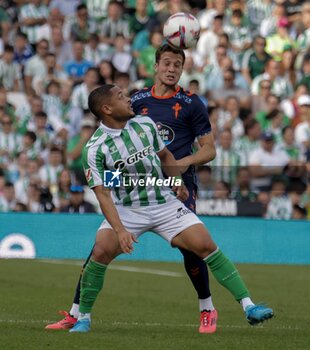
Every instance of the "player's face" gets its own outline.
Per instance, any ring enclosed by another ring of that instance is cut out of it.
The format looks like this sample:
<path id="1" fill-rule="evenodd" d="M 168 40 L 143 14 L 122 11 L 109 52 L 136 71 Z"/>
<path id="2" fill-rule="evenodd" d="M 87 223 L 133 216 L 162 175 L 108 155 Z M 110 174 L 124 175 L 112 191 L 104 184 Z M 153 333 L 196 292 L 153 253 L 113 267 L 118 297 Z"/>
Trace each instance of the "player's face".
<path id="1" fill-rule="evenodd" d="M 168 86 L 173 86 L 177 84 L 179 80 L 182 73 L 183 67 L 183 60 L 181 55 L 170 52 L 164 52 L 161 56 L 159 62 L 155 64 L 155 68 L 156 76 L 160 83 L 164 84 Z"/>
<path id="2" fill-rule="evenodd" d="M 121 121 L 129 119 L 135 115 L 131 105 L 131 101 L 129 97 L 125 95 L 124 94 L 121 89 L 117 86 L 116 86 L 111 89 L 112 94 L 111 101 L 110 105 L 111 115 L 113 119 Z"/>

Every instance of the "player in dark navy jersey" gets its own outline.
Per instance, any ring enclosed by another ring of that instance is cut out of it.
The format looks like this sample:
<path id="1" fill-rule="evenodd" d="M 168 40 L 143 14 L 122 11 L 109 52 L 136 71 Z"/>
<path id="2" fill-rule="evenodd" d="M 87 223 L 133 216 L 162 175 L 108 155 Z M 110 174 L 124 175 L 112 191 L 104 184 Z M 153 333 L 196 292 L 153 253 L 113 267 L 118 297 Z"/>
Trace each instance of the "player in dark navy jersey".
<path id="1" fill-rule="evenodd" d="M 195 211 L 196 181 L 194 167 L 208 162 L 215 158 L 215 147 L 206 108 L 197 95 L 185 91 L 177 85 L 182 73 L 185 56 L 183 51 L 164 44 L 156 51 L 155 75 L 155 85 L 151 88 L 143 89 L 132 96 L 132 104 L 135 114 L 146 115 L 153 119 L 157 126 L 158 130 L 168 149 L 172 152 L 183 175 L 184 182 L 189 191 L 189 197 L 185 204 L 190 210 Z M 180 249 L 184 257 L 185 268 L 198 294 L 200 312 L 201 310 L 199 333 L 214 333 L 216 329 L 217 313 L 213 305 L 209 285 L 208 271 L 204 262 L 196 254 Z M 69 314 L 65 313 L 65 319 L 47 326 L 48 329 L 62 329 L 72 327 L 76 321 L 76 316 L 79 310 L 80 280 L 77 287 L 73 305 Z M 192 146 L 196 137 L 200 146 L 196 153 L 192 153 Z"/>

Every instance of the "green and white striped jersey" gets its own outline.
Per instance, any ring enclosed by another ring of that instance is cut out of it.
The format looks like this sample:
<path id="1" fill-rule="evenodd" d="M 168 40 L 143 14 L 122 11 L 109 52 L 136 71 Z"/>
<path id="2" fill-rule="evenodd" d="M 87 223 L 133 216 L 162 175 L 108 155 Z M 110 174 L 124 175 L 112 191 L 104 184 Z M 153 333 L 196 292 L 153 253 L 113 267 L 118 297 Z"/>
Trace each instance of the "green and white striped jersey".
<path id="1" fill-rule="evenodd" d="M 142 185 L 136 183 L 137 180 L 149 178 L 164 179 L 159 158 L 156 153 L 164 149 L 165 145 L 157 132 L 156 124 L 148 117 L 138 116 L 128 121 L 124 129 L 111 129 L 101 123 L 99 127 L 83 149 L 83 166 L 88 184 L 91 188 L 97 186 L 104 185 L 104 171 L 114 171 L 118 168 L 121 172 L 121 176 L 120 186 L 111 188 L 111 192 L 114 203 L 133 207 L 146 206 L 166 203 L 166 202 L 174 198 L 169 187 L 163 186 Z"/>
<path id="2" fill-rule="evenodd" d="M 47 6 L 41 4 L 38 6 L 33 5 L 35 4 L 24 4 L 20 9 L 19 17 L 19 21 L 23 21 L 23 20 L 31 18 L 31 19 L 48 18 L 49 14 L 49 10 Z M 31 44 L 37 43 L 37 42 L 40 37 L 40 30 L 42 30 L 42 25 L 35 25 L 31 26 L 22 26 L 22 31 L 27 35 L 28 39 Z"/>

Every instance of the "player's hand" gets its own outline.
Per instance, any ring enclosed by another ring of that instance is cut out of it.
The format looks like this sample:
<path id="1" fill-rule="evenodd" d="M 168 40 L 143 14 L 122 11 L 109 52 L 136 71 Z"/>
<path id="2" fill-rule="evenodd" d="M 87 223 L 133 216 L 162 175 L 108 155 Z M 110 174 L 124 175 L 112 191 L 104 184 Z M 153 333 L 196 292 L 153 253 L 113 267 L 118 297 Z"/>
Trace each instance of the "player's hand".
<path id="1" fill-rule="evenodd" d="M 176 198 L 180 200 L 181 201 L 185 201 L 189 197 L 189 193 L 185 185 L 183 184 L 180 186 L 175 186 L 171 189 L 176 193 Z"/>
<path id="2" fill-rule="evenodd" d="M 121 248 L 123 253 L 125 253 L 129 254 L 133 252 L 133 242 L 138 243 L 138 242 L 135 236 L 126 230 L 125 229 L 118 232 L 118 237 L 120 245 Z"/>

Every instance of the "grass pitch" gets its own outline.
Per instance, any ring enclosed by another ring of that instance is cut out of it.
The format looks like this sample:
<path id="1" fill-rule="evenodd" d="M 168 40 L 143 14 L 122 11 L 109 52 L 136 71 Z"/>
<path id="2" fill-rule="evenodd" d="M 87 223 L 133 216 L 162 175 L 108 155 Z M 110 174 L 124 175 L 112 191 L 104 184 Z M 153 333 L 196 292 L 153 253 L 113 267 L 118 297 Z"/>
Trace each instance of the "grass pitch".
<path id="1" fill-rule="evenodd" d="M 255 301 L 265 301 L 273 308 L 277 317 L 257 327 L 249 326 L 240 307 L 224 289 L 211 277 L 211 285 L 214 302 L 219 312 L 218 329 L 217 333 L 210 335 L 202 335 L 197 332 L 199 315 L 197 298 L 182 265 L 173 263 L 115 262 L 107 273 L 104 289 L 97 301 L 93 313 L 93 323 L 91 332 L 87 334 L 70 334 L 66 331 L 56 332 L 43 330 L 46 323 L 58 320 L 57 310 L 69 310 L 79 271 L 79 262 L 68 261 L 52 262 L 16 260 L 0 260 L 0 350 L 76 349 L 139 350 L 206 350 L 241 350 L 245 349 L 258 350 L 310 349 L 310 318 L 309 314 L 310 296 L 310 266 L 238 265 L 239 269 L 245 279 Z M 171 272 L 171 276 L 167 276 L 165 272 Z"/>

